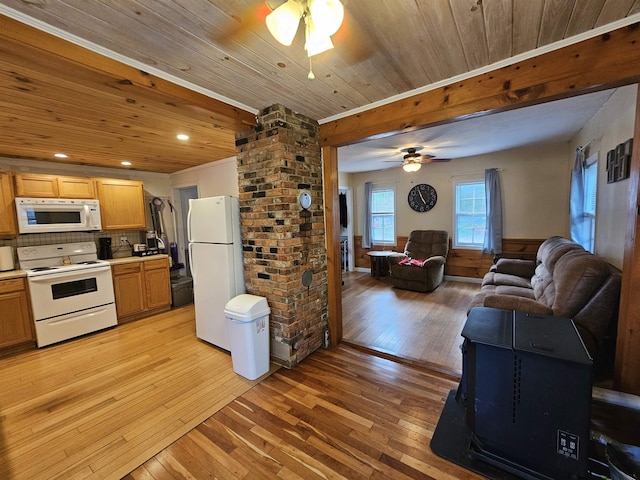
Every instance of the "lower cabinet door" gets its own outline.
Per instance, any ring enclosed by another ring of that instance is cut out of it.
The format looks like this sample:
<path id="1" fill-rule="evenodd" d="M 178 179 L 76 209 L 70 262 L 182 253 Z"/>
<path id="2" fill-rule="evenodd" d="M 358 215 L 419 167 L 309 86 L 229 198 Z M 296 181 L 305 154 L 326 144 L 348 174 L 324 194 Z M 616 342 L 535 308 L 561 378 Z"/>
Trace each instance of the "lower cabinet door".
<path id="1" fill-rule="evenodd" d="M 139 313 L 145 310 L 144 293 L 144 285 L 142 279 L 142 271 L 135 273 L 131 273 L 118 275 L 113 277 L 114 285 L 114 290 L 116 301 L 116 308 L 118 318 Z"/>
<path id="2" fill-rule="evenodd" d="M 26 291 L 17 291 L 0 294 L 0 311 L 2 314 L 0 317 L 0 348 L 9 347 L 34 340 L 33 328 L 29 305 L 28 297 Z"/>

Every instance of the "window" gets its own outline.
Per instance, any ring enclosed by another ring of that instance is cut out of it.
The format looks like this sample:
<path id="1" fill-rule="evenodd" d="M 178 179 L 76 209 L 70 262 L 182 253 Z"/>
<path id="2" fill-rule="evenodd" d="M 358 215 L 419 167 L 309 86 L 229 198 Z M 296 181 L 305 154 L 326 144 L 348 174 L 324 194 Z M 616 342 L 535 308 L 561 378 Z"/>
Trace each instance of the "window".
<path id="1" fill-rule="evenodd" d="M 395 236 L 395 190 L 391 188 L 373 188 L 372 192 L 371 207 L 371 228 L 372 236 L 371 240 L 373 245 L 395 245 L 396 241 Z"/>
<path id="2" fill-rule="evenodd" d="M 584 199 L 583 208 L 587 233 L 586 244 L 582 246 L 587 250 L 593 253 L 594 249 L 596 214 L 597 184 L 597 156 L 594 160 L 591 156 L 587 161 L 587 165 L 584 172 Z"/>
<path id="3" fill-rule="evenodd" d="M 483 247 L 486 225 L 485 180 L 474 180 L 472 181 L 462 181 L 455 184 L 454 238 L 453 241 L 455 247 L 478 249 Z"/>

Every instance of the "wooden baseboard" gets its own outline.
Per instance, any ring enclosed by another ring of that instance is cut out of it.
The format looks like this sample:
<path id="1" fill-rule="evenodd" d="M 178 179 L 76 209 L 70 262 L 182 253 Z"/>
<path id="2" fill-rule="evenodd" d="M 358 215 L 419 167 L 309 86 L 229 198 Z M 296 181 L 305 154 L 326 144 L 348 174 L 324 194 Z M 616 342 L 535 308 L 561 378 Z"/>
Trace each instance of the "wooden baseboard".
<path id="1" fill-rule="evenodd" d="M 460 277 L 481 279 L 487 272 L 493 263 L 494 258 L 493 254 L 484 254 L 479 250 L 452 248 L 450 239 L 449 252 L 445 266 L 445 275 L 453 277 Z M 362 248 L 362 236 L 354 236 L 354 263 L 357 268 L 369 268 L 370 262 L 367 252 L 374 250 L 391 250 L 399 252 L 403 252 L 408 236 L 397 237 L 397 246 L 387 247 L 377 246 L 370 249 Z M 537 254 L 538 247 L 545 239 L 503 239 L 503 252 L 508 256 L 516 258 L 521 255 L 529 256 Z"/>

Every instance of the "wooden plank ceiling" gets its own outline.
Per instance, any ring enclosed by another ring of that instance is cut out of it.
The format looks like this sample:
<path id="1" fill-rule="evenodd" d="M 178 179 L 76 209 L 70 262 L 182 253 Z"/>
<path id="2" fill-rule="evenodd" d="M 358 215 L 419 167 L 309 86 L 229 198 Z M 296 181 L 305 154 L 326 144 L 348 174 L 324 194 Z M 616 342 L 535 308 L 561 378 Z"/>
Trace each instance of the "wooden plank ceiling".
<path id="1" fill-rule="evenodd" d="M 607 25 L 640 12 L 640 0 L 433 0 L 421 2 L 413 0 L 351 0 L 346 3 L 346 21 L 334 38 L 335 49 L 312 58 L 315 81 L 308 80 L 309 60 L 304 54 L 302 28 L 291 47 L 281 46 L 271 37 L 263 22 L 270 9 L 260 0 L 109 1 L 57 0 L 0 0 L 0 36 L 0 156 L 52 160 L 54 151 L 68 153 L 67 163 L 117 167 L 122 160 L 132 161 L 134 169 L 168 173 L 235 155 L 234 132 L 253 123 L 255 111 L 277 102 L 320 121 L 474 70 L 514 56 Z M 69 33 L 82 44 L 89 42 L 132 61 L 124 65 L 33 29 L 8 17 Z M 183 132 L 191 135 L 189 142 L 179 143 L 174 134 Z M 170 83 L 166 79 L 178 79 L 182 88 Z"/>

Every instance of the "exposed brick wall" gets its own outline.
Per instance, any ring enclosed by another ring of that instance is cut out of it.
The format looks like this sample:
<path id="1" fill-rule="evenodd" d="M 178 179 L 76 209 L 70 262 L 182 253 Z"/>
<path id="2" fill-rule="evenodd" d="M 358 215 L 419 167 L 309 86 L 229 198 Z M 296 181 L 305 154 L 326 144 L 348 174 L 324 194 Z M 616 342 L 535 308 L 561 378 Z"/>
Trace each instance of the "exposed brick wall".
<path id="1" fill-rule="evenodd" d="M 236 147 L 239 181 L 239 200 L 247 292 L 267 298 L 271 310 L 270 327 L 272 361 L 288 367 L 295 365 L 323 344 L 324 331 L 327 327 L 327 268 L 325 242 L 324 215 L 322 204 L 322 169 L 318 122 L 275 104 L 259 113 L 257 127 L 236 134 Z M 303 211 L 298 202 L 298 195 L 303 190 L 309 190 L 314 201 L 309 211 Z M 313 276 L 309 288 L 303 285 L 303 273 L 308 270 Z"/>

